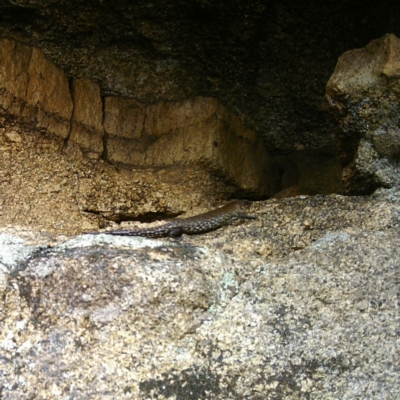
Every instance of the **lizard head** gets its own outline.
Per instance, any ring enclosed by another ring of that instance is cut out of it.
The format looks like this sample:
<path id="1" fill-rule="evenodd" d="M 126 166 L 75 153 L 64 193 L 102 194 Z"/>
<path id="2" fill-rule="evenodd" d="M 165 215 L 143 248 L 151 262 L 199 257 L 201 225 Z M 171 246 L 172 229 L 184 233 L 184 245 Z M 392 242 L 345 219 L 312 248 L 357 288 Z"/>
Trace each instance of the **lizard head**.
<path id="1" fill-rule="evenodd" d="M 256 219 L 256 217 L 250 216 L 244 213 L 247 211 L 251 204 L 251 202 L 247 200 L 234 200 L 230 202 L 224 207 L 227 207 L 233 211 L 238 213 L 238 216 L 241 218 L 252 219 Z"/>

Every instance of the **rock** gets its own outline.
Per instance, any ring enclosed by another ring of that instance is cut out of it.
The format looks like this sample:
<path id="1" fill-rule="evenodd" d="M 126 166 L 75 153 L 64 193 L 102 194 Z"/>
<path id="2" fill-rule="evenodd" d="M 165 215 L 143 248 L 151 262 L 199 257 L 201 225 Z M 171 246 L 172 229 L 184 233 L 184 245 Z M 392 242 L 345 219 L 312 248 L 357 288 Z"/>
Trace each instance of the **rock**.
<path id="1" fill-rule="evenodd" d="M 29 63 L 32 55 L 32 47 L 22 45 L 12 40 L 6 39 L 0 39 L 0 104 L 3 109 L 13 115 L 20 115 L 25 105 L 27 88 L 29 79 L 28 72 Z"/>
<path id="2" fill-rule="evenodd" d="M 75 143 L 83 150 L 93 152 L 101 155 L 103 151 L 103 139 L 104 131 L 102 123 L 103 117 L 103 105 L 99 86 L 87 79 L 73 80 L 71 87 L 72 91 L 72 96 L 74 107 L 73 111 L 71 133 L 68 139 L 69 144 Z"/>
<path id="3" fill-rule="evenodd" d="M 22 138 L 20 134 L 18 132 L 14 131 L 9 131 L 4 133 L 4 134 L 7 138 L 7 139 L 11 141 L 11 142 L 20 143 L 22 142 Z"/>
<path id="4" fill-rule="evenodd" d="M 397 160 L 400 154 L 400 99 L 400 41 L 394 34 L 388 34 L 383 37 L 369 43 L 365 48 L 348 51 L 340 57 L 334 72 L 327 84 L 326 93 L 331 106 L 338 111 L 341 127 L 340 144 L 342 159 L 344 163 L 343 180 L 346 193 L 370 193 L 379 187 L 391 187 L 400 184 L 400 171 Z"/>
<path id="5" fill-rule="evenodd" d="M 67 76 L 47 59 L 39 49 L 27 47 L 5 39 L 0 41 L 0 61 L 2 66 L 0 74 L 0 88 L 3 92 L 2 101 L 3 113 L 17 117 L 17 121 L 27 122 L 34 128 L 66 140 L 66 154 L 80 157 L 84 154 L 94 160 L 103 155 L 110 162 L 127 166 L 159 168 L 180 165 L 190 167 L 224 180 L 227 185 L 235 185 L 239 193 L 260 197 L 271 196 L 280 189 L 281 176 L 277 167 L 266 150 L 260 136 L 254 131 L 245 127 L 238 118 L 213 98 L 200 98 L 178 102 L 161 102 L 148 106 L 133 100 L 114 97 L 104 98 L 104 128 L 103 123 L 103 103 L 98 85 L 86 79 L 76 79 L 71 82 L 71 95 Z"/>
<path id="6" fill-rule="evenodd" d="M 70 95 L 68 79 L 64 72 L 56 67 L 53 63 L 46 59 L 43 53 L 40 49 L 34 47 L 32 50 L 32 56 L 29 64 L 28 71 L 29 79 L 27 87 L 26 100 L 28 108 L 32 108 L 35 113 L 35 117 L 37 121 L 37 127 L 44 128 L 51 133 L 66 138 L 70 130 L 70 123 L 73 107 L 72 100 Z M 26 115 L 25 109 L 21 116 Z M 31 115 L 28 110 L 27 115 Z"/>
<path id="7" fill-rule="evenodd" d="M 43 129 L 64 139 L 68 136 L 70 129 L 70 121 L 72 113 L 72 102 L 69 90 L 69 84 L 66 75 L 45 57 L 41 50 L 22 45 L 7 39 L 0 39 L 0 90 L 2 91 L 1 104 L 5 112 L 23 119 L 35 128 Z"/>
<path id="8" fill-rule="evenodd" d="M 216 174 L 234 182 L 243 190 L 260 196 L 271 195 L 276 191 L 279 179 L 278 173 L 262 142 L 255 132 L 243 126 L 239 119 L 224 108 L 215 99 L 201 98 L 179 102 L 162 102 L 146 107 L 128 99 L 106 98 L 104 124 L 107 135 L 107 157 L 110 162 L 139 166 L 148 166 L 157 167 L 178 164 L 188 164 L 201 165 Z"/>
<path id="9" fill-rule="evenodd" d="M 82 232 L 82 227 L 86 226 L 85 230 L 92 230 L 110 225 L 114 221 L 143 221 L 147 222 L 174 217 L 187 212 L 188 216 L 206 211 L 224 203 L 223 199 L 227 197 L 233 198 L 237 189 L 209 173 L 204 168 L 178 165 L 160 169 L 148 168 L 140 168 L 132 170 L 117 168 L 95 157 L 97 153 L 84 153 L 85 157 L 70 157 L 71 143 L 67 146 L 68 154 L 62 151 L 64 144 L 58 137 L 15 127 L 8 127 L 0 132 L 0 226 L 24 226 L 28 224 L 47 231 L 56 230 L 61 234 Z M 11 132 L 18 132 L 21 141 Z"/>
<path id="10" fill-rule="evenodd" d="M 127 161 L 128 155 L 124 155 L 123 148 L 118 147 L 118 143 L 122 142 L 122 140 L 118 141 L 118 138 L 123 139 L 127 139 L 131 141 L 139 141 L 142 137 L 144 129 L 145 115 L 145 105 L 135 100 L 119 97 L 106 97 L 104 100 L 104 108 L 105 112 L 104 117 L 104 129 L 110 137 L 108 140 L 108 146 L 112 155 L 110 156 L 112 160 L 116 161 L 121 160 Z M 139 152 L 138 148 L 133 150 Z"/>
<path id="11" fill-rule="evenodd" d="M 371 197 L 315 196 L 254 203 L 251 210 L 259 219 L 198 236 L 185 236 L 178 242 L 168 239 L 153 240 L 102 235 L 82 235 L 71 239 L 57 238 L 48 249 L 46 235 L 32 232 L 30 242 L 18 229 L 0 236 L 0 255 L 13 254 L 12 258 L 0 257 L 0 288 L 2 295 L 0 342 L 2 372 L 0 379 L 4 398 L 42 396 L 65 396 L 125 398 L 165 398 L 173 396 L 185 399 L 201 398 L 202 394 L 214 399 L 307 398 L 395 398 L 400 389 L 398 346 L 400 310 L 398 304 L 400 289 L 398 278 L 400 251 L 398 236 L 400 208 L 400 190 L 381 190 Z M 303 244 L 302 250 L 295 246 L 300 240 Z"/>

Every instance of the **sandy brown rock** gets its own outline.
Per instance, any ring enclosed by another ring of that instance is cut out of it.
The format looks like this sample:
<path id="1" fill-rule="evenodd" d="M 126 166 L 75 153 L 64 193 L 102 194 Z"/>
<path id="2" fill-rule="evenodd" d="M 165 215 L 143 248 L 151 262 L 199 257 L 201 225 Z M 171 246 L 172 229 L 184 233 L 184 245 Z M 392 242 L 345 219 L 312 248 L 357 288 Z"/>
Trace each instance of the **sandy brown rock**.
<path id="1" fill-rule="evenodd" d="M 69 145 L 76 144 L 83 150 L 93 152 L 101 155 L 104 149 L 103 142 L 104 129 L 103 128 L 103 105 L 99 86 L 87 79 L 81 79 L 77 80 L 73 80 L 71 87 L 71 93 L 74 106 L 72 118 L 71 132 L 68 141 Z"/>
<path id="2" fill-rule="evenodd" d="M 176 164 L 199 164 L 219 175 L 225 176 L 228 181 L 232 181 L 245 191 L 261 196 L 270 195 L 276 191 L 279 184 L 279 175 L 270 157 L 255 132 L 243 126 L 238 118 L 229 112 L 214 99 L 208 98 L 199 98 L 182 102 L 162 102 L 146 107 L 128 99 L 105 98 L 105 119 L 104 124 L 107 135 L 107 157 L 110 162 L 117 163 L 158 167 Z"/>
<path id="3" fill-rule="evenodd" d="M 37 48 L 28 47 L 6 39 L 0 39 L 0 58 L 1 62 L 0 85 L 2 92 L 2 106 L 6 112 L 27 122 L 33 127 L 43 129 L 52 134 L 65 138 L 69 135 L 70 128 L 70 122 L 72 111 L 72 102 L 69 90 L 69 84 L 65 73 L 56 67 L 53 63 L 46 59 L 42 51 Z"/>
<path id="4" fill-rule="evenodd" d="M 69 155 L 80 156 L 85 152 L 94 159 L 103 156 L 109 162 L 126 166 L 160 168 L 180 165 L 198 170 L 224 180 L 229 185 L 235 185 L 239 191 L 248 195 L 263 197 L 271 196 L 280 189 L 281 176 L 275 164 L 267 152 L 259 135 L 242 124 L 239 118 L 230 112 L 214 98 L 199 98 L 178 102 L 161 102 L 147 106 L 134 100 L 111 97 L 104 98 L 104 116 L 103 102 L 98 85 L 86 79 L 74 79 L 71 85 L 71 94 L 67 75 L 44 56 L 43 52 L 36 47 L 32 48 L 5 39 L 0 42 L 2 68 L 0 78 L 3 112 L 6 117 L 13 116 L 21 123 L 28 123 L 29 127 L 66 140 L 66 150 Z"/>
<path id="5" fill-rule="evenodd" d="M 236 189 L 201 169 L 181 166 L 176 166 L 165 169 L 140 168 L 136 170 L 118 169 L 102 161 L 86 158 L 72 157 L 62 151 L 65 142 L 59 138 L 44 135 L 40 132 L 31 131 L 27 133 L 23 128 L 0 127 L 0 179 L 1 183 L 0 200 L 0 226 L 29 226 L 63 233 L 80 232 L 104 227 L 117 222 L 134 220 L 147 221 L 169 218 L 185 213 L 200 213 L 222 204 L 222 198 L 228 196 L 232 197 Z"/>
<path id="6" fill-rule="evenodd" d="M 73 106 L 69 89 L 69 83 L 66 74 L 45 57 L 42 51 L 37 48 L 33 48 L 31 58 L 28 69 L 29 80 L 27 85 L 26 100 L 28 108 L 32 108 L 36 113 L 33 118 L 36 118 L 38 128 L 43 128 L 52 134 L 66 138 L 70 130 L 70 123 Z M 23 110 L 22 116 L 27 115 L 31 118 L 31 112 Z"/>
<path id="7" fill-rule="evenodd" d="M 27 85 L 29 80 L 28 71 L 29 64 L 32 56 L 32 47 L 22 45 L 12 40 L 6 39 L 0 39 L 0 87 L 1 93 L 0 100 L 2 108 L 13 115 L 19 115 L 23 109 L 26 98 Z"/>
<path id="8" fill-rule="evenodd" d="M 117 137 L 127 139 L 131 141 L 138 140 L 142 137 L 143 129 L 144 131 L 145 111 L 144 104 L 132 99 L 117 97 L 105 97 L 104 102 L 104 108 L 105 112 L 104 117 L 104 129 L 110 137 L 108 141 L 108 146 L 112 154 L 118 153 L 118 149 L 114 147 L 112 137 Z M 119 144 L 117 140 L 116 145 Z"/>

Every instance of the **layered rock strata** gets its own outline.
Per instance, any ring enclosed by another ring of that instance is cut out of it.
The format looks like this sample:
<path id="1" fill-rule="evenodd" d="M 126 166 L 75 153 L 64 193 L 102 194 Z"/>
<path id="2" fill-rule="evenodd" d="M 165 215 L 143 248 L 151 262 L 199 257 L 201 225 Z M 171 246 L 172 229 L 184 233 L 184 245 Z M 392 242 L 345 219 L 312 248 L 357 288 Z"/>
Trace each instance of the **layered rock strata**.
<path id="1" fill-rule="evenodd" d="M 162 102 L 147 106 L 131 99 L 116 97 L 101 98 L 99 85 L 86 79 L 74 79 L 69 81 L 65 73 L 47 60 L 42 51 L 7 39 L 0 39 L 0 104 L 3 114 L 14 117 L 35 129 L 43 130 L 65 140 L 67 149 L 91 154 L 96 157 L 102 156 L 108 161 L 130 167 L 164 167 L 178 164 L 189 165 L 198 165 L 232 183 L 245 192 L 260 196 L 271 195 L 279 189 L 279 174 L 271 158 L 266 151 L 260 138 L 251 130 L 246 128 L 235 115 L 230 113 L 213 98 L 199 98 L 178 102 Z"/>

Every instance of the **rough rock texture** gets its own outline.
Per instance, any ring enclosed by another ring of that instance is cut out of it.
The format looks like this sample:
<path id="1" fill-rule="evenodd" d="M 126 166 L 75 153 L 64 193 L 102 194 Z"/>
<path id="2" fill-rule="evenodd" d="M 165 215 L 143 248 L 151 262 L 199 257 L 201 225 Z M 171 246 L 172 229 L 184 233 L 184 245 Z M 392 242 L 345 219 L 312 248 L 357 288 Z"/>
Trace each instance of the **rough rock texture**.
<path id="1" fill-rule="evenodd" d="M 50 241 L 40 234 L 9 229 L 0 234 L 0 289 L 2 293 L 0 341 L 2 372 L 0 377 L 3 399 L 54 398 L 160 398 L 203 399 L 328 398 L 337 399 L 374 398 L 397 399 L 400 388 L 399 355 L 400 286 L 398 281 L 400 252 L 399 239 L 400 191 L 386 190 L 369 197 L 315 196 L 257 203 L 252 207 L 259 220 L 196 237 L 185 237 L 180 241 L 83 235 L 70 240 L 54 238 L 53 247 L 46 248 Z"/>
<path id="2" fill-rule="evenodd" d="M 327 84 L 327 96 L 330 103 L 338 112 L 341 123 L 340 145 L 344 168 L 343 173 L 344 186 L 347 193 L 370 193 L 378 187 L 391 187 L 400 184 L 400 170 L 399 166 L 400 146 L 400 40 L 392 34 L 388 34 L 381 38 L 373 41 L 363 48 L 349 51 L 341 56 L 334 72 Z"/>
<path id="3" fill-rule="evenodd" d="M 30 130 L 27 132 L 17 124 L 13 127 L 3 128 L 0 119 L 0 226 L 26 226 L 66 233 L 79 232 L 96 229 L 115 221 L 137 220 L 148 221 L 171 217 L 194 210 L 205 211 L 217 204 L 222 198 L 231 197 L 237 194 L 237 188 L 228 185 L 202 168 L 197 169 L 189 166 L 176 166 L 166 169 L 141 168 L 132 170 L 116 168 L 104 162 L 84 157 L 79 159 L 73 152 L 72 156 L 61 153 L 65 142 L 58 138 Z"/>
<path id="4" fill-rule="evenodd" d="M 243 126 L 239 118 L 229 112 L 214 99 L 199 98 L 184 102 L 162 102 L 146 107 L 136 101 L 119 97 L 107 98 L 103 102 L 98 85 L 86 79 L 74 79 L 71 84 L 71 93 L 66 75 L 47 60 L 39 49 L 26 47 L 3 38 L 0 42 L 0 101 L 2 105 L 2 114 L 29 125 L 32 130 L 42 129 L 46 134 L 53 134 L 65 139 L 66 151 L 71 154 L 83 152 L 94 158 L 102 157 L 112 163 L 138 167 L 164 167 L 174 165 L 188 165 L 223 178 L 227 182 L 234 185 L 248 195 L 263 197 L 271 196 L 282 188 L 280 171 L 266 150 L 261 139 L 254 131 Z M 325 192 L 336 191 L 326 184 Z"/>
<path id="5" fill-rule="evenodd" d="M 34 123 L 35 128 L 40 128 L 66 139 L 70 130 L 70 121 L 72 113 L 72 103 L 67 76 L 51 62 L 46 58 L 40 49 L 28 47 L 6 39 L 0 39 L 0 103 L 5 113 L 9 113 L 14 116 L 22 117 L 25 121 Z"/>
<path id="6" fill-rule="evenodd" d="M 146 2 L 61 0 L 56 2 L 42 0 L 38 1 L 5 1 L 0 3 L 0 36 L 14 39 L 42 49 L 52 62 L 67 73 L 70 78 L 86 78 L 99 85 L 104 96 L 124 96 L 148 105 L 168 101 L 184 101 L 198 97 L 214 98 L 264 139 L 267 150 L 274 155 L 296 153 L 296 159 L 315 150 L 316 156 L 300 162 L 315 173 L 329 170 L 333 157 L 340 164 L 336 138 L 336 120 L 330 115 L 325 96 L 325 86 L 340 55 L 347 50 L 361 47 L 388 32 L 400 35 L 400 5 L 390 0 L 362 3 L 358 0 L 340 0 L 328 3 L 317 0 L 286 2 L 279 0 L 241 0 L 230 2 L 163 0 L 156 5 Z M 330 159 L 326 165 L 323 157 L 319 157 L 321 147 L 329 150 Z M 317 187 L 317 193 L 337 192 L 337 183 L 328 189 Z M 333 177 L 322 174 L 315 179 L 319 182 L 332 181 Z M 314 190 L 317 185 L 311 181 Z"/>
<path id="7" fill-rule="evenodd" d="M 314 0 L 291 2 L 279 0 L 246 0 L 214 2 L 206 0 L 161 0 L 157 3 L 103 0 L 99 1 L 61 0 L 56 2 L 47 0 L 23 1 L 9 0 L 0 3 L 0 35 L 16 39 L 41 48 L 52 61 L 73 77 L 90 79 L 100 85 L 104 94 L 131 97 L 150 105 L 159 101 L 179 101 L 198 96 L 216 98 L 264 137 L 269 151 L 294 152 L 300 147 L 310 149 L 332 144 L 335 140 L 334 119 L 330 118 L 324 97 L 324 87 L 334 69 L 337 59 L 344 51 L 365 46 L 368 42 L 390 31 L 400 37 L 400 4 L 392 0 L 361 2 L 357 0 L 340 0 L 333 2 Z"/>
<path id="8" fill-rule="evenodd" d="M 100 89 L 98 85 L 86 79 L 79 79 L 72 82 L 71 91 L 74 106 L 71 124 L 71 130 L 68 142 L 68 145 L 76 144 L 80 149 L 101 155 L 104 151 L 103 140 L 104 133 L 103 122 L 103 102 L 100 93 Z"/>
<path id="9" fill-rule="evenodd" d="M 280 175 L 272 159 L 267 152 L 261 140 L 254 131 L 244 127 L 238 118 L 230 113 L 214 99 L 198 98 L 192 101 L 178 102 L 161 102 L 151 106 L 144 107 L 133 100 L 110 97 L 105 99 L 104 116 L 104 125 L 107 136 L 106 148 L 108 161 L 138 166 L 167 166 L 175 164 L 199 164 L 219 175 L 225 176 L 244 190 L 262 196 L 271 195 L 280 189 Z"/>
<path id="10" fill-rule="evenodd" d="M 390 32 L 399 35 L 400 2 L 393 8 L 384 0 L 375 5 L 354 0 L 292 2 L 252 0 L 229 2 L 166 0 L 160 2 L 11 0 L 0 3 L 0 47 L 0 395 L 3 399 L 152 399 L 397 399 L 400 391 L 399 350 L 400 295 L 399 274 L 400 191 L 383 189 L 368 197 L 309 196 L 303 194 L 342 192 L 342 163 L 348 168 L 356 154 L 361 154 L 358 181 L 351 167 L 345 170 L 346 190 L 369 193 L 379 186 L 397 183 L 397 43 L 391 35 L 377 42 L 381 57 L 376 58 L 376 45 L 353 54 L 362 67 L 348 82 L 374 83 L 377 106 L 360 102 L 360 110 L 340 134 L 329 112 L 323 90 L 339 55 Z M 279 181 L 277 199 L 255 203 L 250 212 L 259 218 L 203 235 L 155 241 L 145 239 L 83 234 L 101 227 L 126 228 L 161 219 L 204 212 L 233 197 L 248 195 L 257 180 L 231 163 L 243 145 L 258 158 L 260 136 L 273 159 Z M 152 151 L 151 159 L 170 163 L 181 159 L 184 148 L 193 161 L 208 157 L 209 170 L 198 163 L 127 169 L 104 161 L 116 156 L 124 164 L 145 132 L 148 142 L 139 144 Z M 194 143 L 205 150 L 196 158 L 184 134 L 202 131 Z M 381 122 L 385 119 L 381 134 L 360 131 Z M 349 99 L 367 97 L 358 86 Z M 241 174 L 253 183 L 231 184 Z M 374 65 L 382 75 L 367 74 L 367 65 Z M 177 135 L 178 148 L 163 139 Z M 348 78 L 353 64 L 348 62 L 342 72 Z M 237 143 L 225 146 L 228 137 Z M 380 167 L 388 160 L 389 169 Z"/>
<path id="11" fill-rule="evenodd" d="M 32 53 L 32 48 L 30 47 L 21 45 L 13 40 L 1 39 L 0 42 L 0 57 L 1 61 L 0 68 L 1 96 L 1 107 L 11 113 L 12 115 L 19 114 L 24 107 L 24 102 L 26 95 L 29 77 L 28 76 L 28 68 Z"/>

